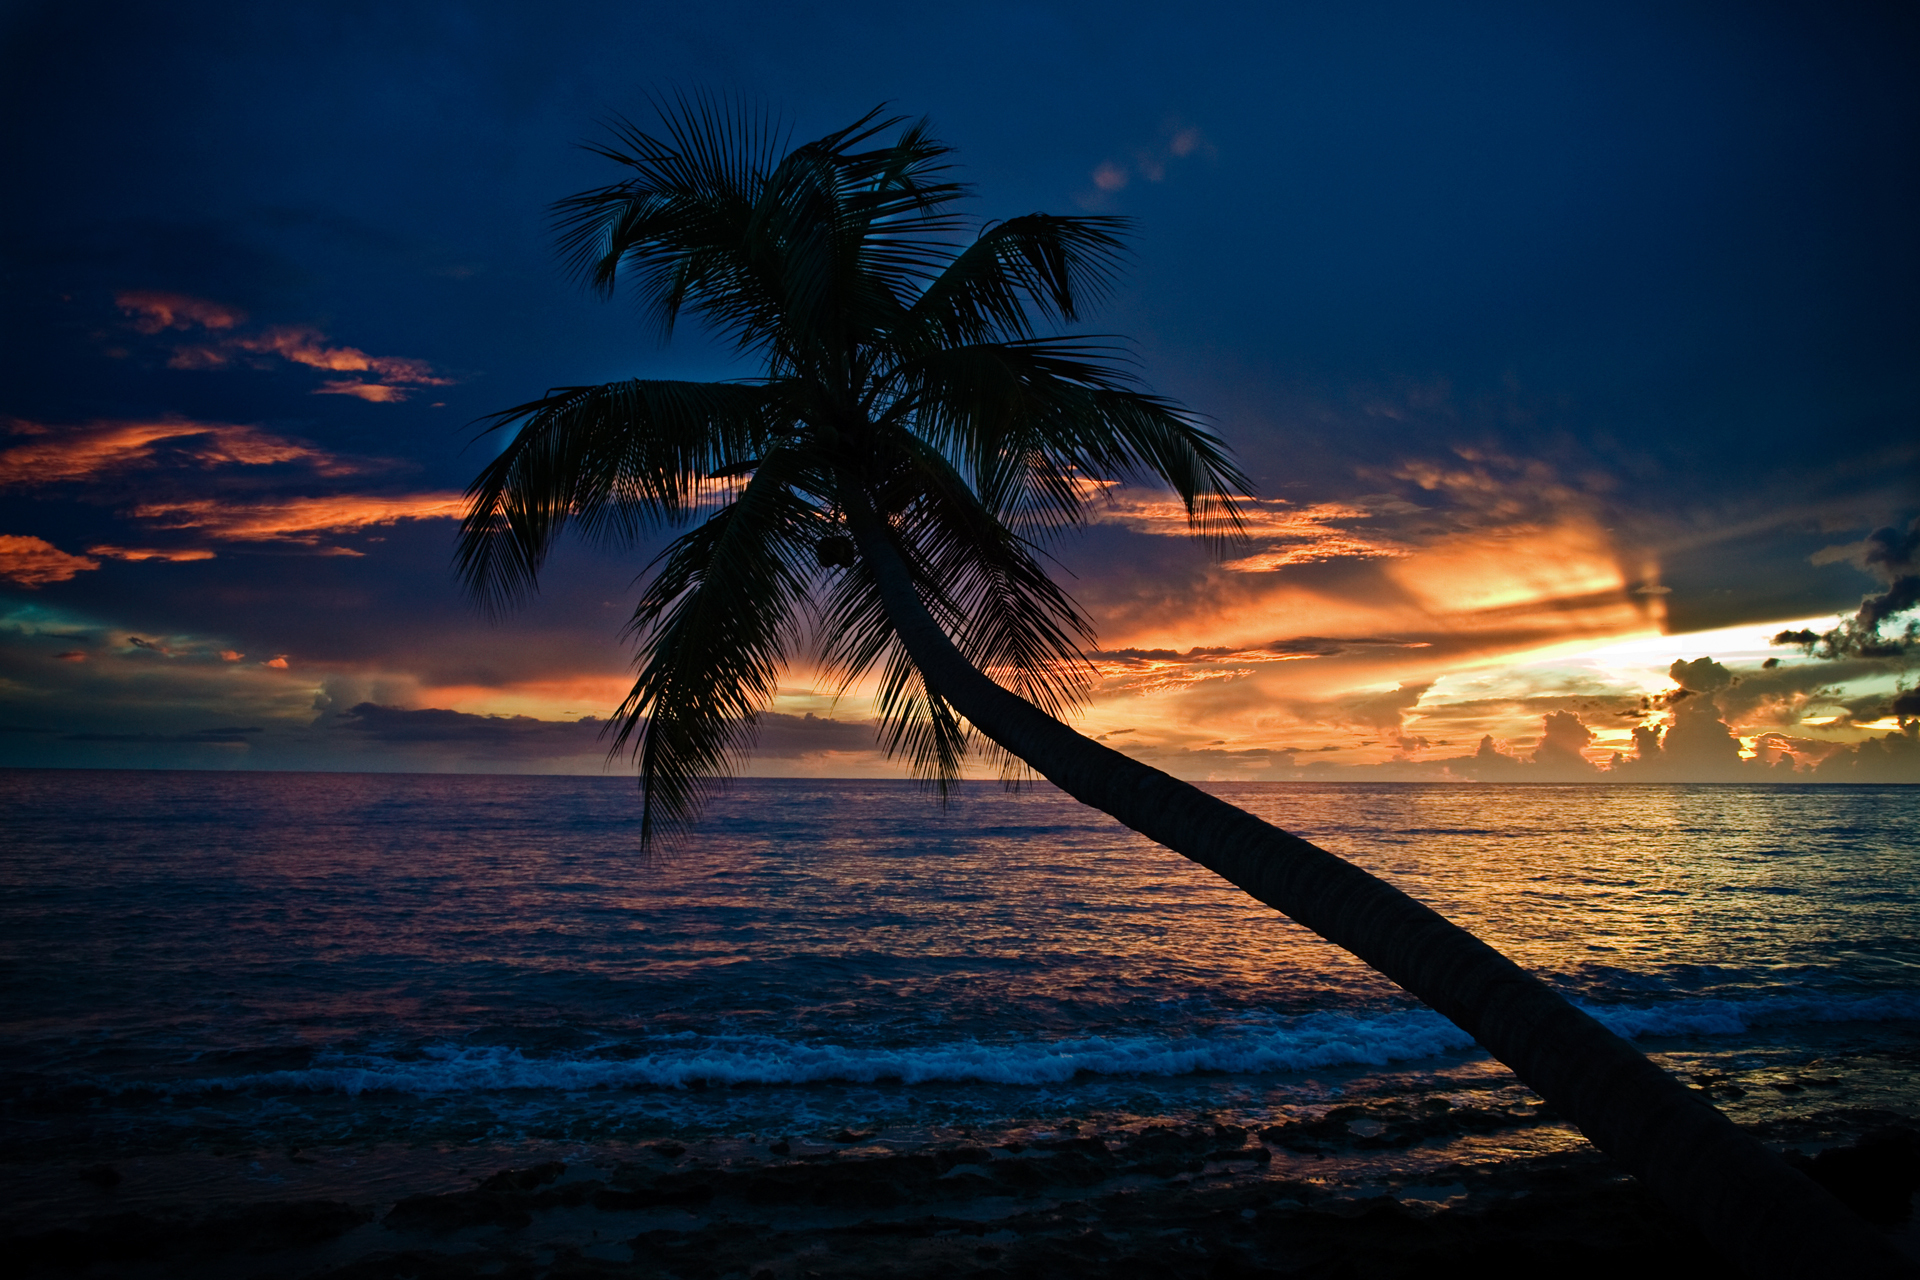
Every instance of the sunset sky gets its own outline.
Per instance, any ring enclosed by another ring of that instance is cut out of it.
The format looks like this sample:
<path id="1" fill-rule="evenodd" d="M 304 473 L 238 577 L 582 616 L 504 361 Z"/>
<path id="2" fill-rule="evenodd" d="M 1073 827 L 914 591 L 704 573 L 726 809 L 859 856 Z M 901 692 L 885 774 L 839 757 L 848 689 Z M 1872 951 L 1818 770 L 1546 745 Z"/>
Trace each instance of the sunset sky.
<path id="1" fill-rule="evenodd" d="M 739 95 L 784 115 L 799 143 L 887 101 L 957 147 L 982 220 L 1035 211 L 1120 213 L 1136 220 L 1130 274 L 1088 327 L 1130 339 L 1147 383 L 1211 421 L 1257 484 L 1246 543 L 1217 558 L 1190 538 L 1166 494 L 1115 488 L 1091 531 L 1054 548 L 1067 586 L 1098 623 L 1100 683 L 1081 727 L 1180 776 L 1223 779 L 1920 780 L 1914 622 L 1920 501 L 1920 19 L 1911 5 L 1266 5 L 984 4 L 116 5 L 71 0 L 6 8 L 5 380 L 0 383 L 0 765 L 600 773 L 603 725 L 633 679 L 620 633 L 651 550 L 564 549 L 534 604 L 496 626 L 463 600 L 449 565 L 462 488 L 492 454 L 474 421 L 557 386 L 640 376 L 718 378 L 757 373 L 689 328 L 661 347 L 625 299 L 603 304 L 569 283 L 552 253 L 549 203 L 617 176 L 577 145 L 676 89 Z M 798 666 L 765 722 L 752 774 L 886 775 L 861 690 L 840 698 Z M 1783 629 L 1828 633 L 1867 601 L 1873 628 L 1814 649 L 1770 643 Z"/>

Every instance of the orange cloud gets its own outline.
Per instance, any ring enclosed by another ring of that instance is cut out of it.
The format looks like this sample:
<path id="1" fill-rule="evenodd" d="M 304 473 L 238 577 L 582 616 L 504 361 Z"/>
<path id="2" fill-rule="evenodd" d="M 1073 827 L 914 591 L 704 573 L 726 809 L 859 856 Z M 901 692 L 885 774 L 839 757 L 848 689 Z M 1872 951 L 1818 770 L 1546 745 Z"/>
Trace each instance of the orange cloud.
<path id="1" fill-rule="evenodd" d="M 143 334 L 156 334 L 167 329 L 189 329 L 196 325 L 211 330 L 229 330 L 246 321 L 246 312 L 217 302 L 174 293 L 147 291 L 122 291 L 115 296 L 116 305 L 133 318 L 133 327 Z"/>
<path id="2" fill-rule="evenodd" d="M 216 538 L 232 541 L 281 541 L 314 546 L 322 533 L 339 533 L 406 520 L 457 519 L 464 513 L 465 499 L 461 494 L 447 492 L 410 495 L 389 498 L 358 495 L 285 499 L 248 503 L 233 503 L 210 499 L 139 505 L 132 514 L 164 528 L 201 530 Z"/>
<path id="3" fill-rule="evenodd" d="M 311 325 L 282 325 L 253 334 L 234 334 L 210 343 L 185 344 L 175 347 L 167 367 L 188 370 L 209 370 L 229 366 L 235 352 L 277 356 L 287 361 L 326 371 L 374 374 L 379 383 L 365 383 L 358 380 L 331 380 L 313 394 L 345 394 L 376 403 L 395 403 L 406 399 L 405 387 L 453 385 L 453 380 L 438 375 L 427 361 L 403 357 L 373 356 L 354 346 L 329 346 L 325 333 Z M 137 331 L 152 335 L 169 329 L 188 330 L 196 326 L 217 333 L 235 329 L 246 321 L 246 313 L 219 303 L 178 294 L 122 290 L 115 301 L 133 320 Z"/>
<path id="4" fill-rule="evenodd" d="M 1242 511 L 1246 535 L 1251 542 L 1269 544 L 1257 553 L 1225 562 L 1222 567 L 1237 572 L 1267 572 L 1288 565 L 1319 562 L 1334 559 L 1374 559 L 1408 555 L 1407 546 L 1381 536 L 1367 536 L 1338 526 L 1342 523 L 1371 519 L 1370 509 L 1345 503 L 1319 503 L 1304 508 L 1283 499 L 1246 501 Z M 1185 508 L 1175 500 L 1114 491 L 1108 504 L 1095 507 L 1097 521 L 1120 524 L 1135 531 L 1155 536 L 1186 537 L 1191 534 Z"/>
<path id="5" fill-rule="evenodd" d="M 216 559 L 216 553 L 210 549 L 200 548 L 172 549 L 128 548 L 109 545 L 96 545 L 88 548 L 88 554 L 107 558 L 134 561 L 155 560 L 177 562 L 188 562 Z"/>
<path id="6" fill-rule="evenodd" d="M 1605 531 L 1584 517 L 1571 517 L 1551 526 L 1516 524 L 1488 532 L 1455 535 L 1439 539 L 1390 567 L 1387 574 L 1402 590 L 1436 616 L 1462 620 L 1484 618 L 1510 610 L 1561 610 L 1601 605 L 1610 612 L 1626 598 L 1629 585 L 1622 570 L 1619 555 Z"/>
<path id="7" fill-rule="evenodd" d="M 46 584 L 70 580 L 80 572 L 97 569 L 100 562 L 88 558 L 63 552 L 45 540 L 32 536 L 0 535 L 0 577 L 22 586 L 36 588 Z"/>
<path id="8" fill-rule="evenodd" d="M 80 481 L 153 464 L 158 454 L 154 446 L 164 441 L 181 442 L 172 450 L 203 466 L 230 465 L 256 466 L 305 461 L 325 475 L 351 474 L 360 468 L 317 449 L 245 425 L 198 422 L 174 416 L 154 421 L 97 421 L 83 426 L 58 428 L 17 420 L 9 423 L 13 434 L 34 437 L 33 441 L 0 452 L 0 488 Z"/>
<path id="9" fill-rule="evenodd" d="M 408 394 L 406 390 L 392 385 L 345 380 L 329 380 L 309 394 L 341 394 L 353 396 L 373 403 L 391 403 L 405 400 Z"/>
<path id="10" fill-rule="evenodd" d="M 371 356 L 356 347 L 327 347 L 324 332 L 308 326 L 279 326 L 256 336 L 234 338 L 233 345 L 251 352 L 276 354 L 289 361 L 324 370 L 342 372 L 371 372 L 390 382 L 417 385 L 452 385 L 452 380 L 436 376 L 428 362 L 408 358 Z"/>

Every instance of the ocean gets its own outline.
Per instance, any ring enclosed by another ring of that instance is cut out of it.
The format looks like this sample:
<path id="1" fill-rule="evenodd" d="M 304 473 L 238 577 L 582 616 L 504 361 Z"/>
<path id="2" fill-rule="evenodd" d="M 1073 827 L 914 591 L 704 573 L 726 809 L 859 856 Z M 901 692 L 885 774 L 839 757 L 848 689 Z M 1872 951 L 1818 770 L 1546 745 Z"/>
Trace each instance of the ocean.
<path id="1" fill-rule="evenodd" d="M 589 1163 L 668 1143 L 719 1154 L 856 1143 L 902 1151 L 957 1136 L 988 1144 L 1207 1125 L 1323 1133 L 1331 1113 L 1363 1140 L 1402 1116 L 1437 1110 L 1505 1118 L 1407 1142 L 1283 1145 L 1272 1172 L 1408 1188 L 1436 1170 L 1574 1148 L 1581 1141 L 1455 1028 L 1305 929 L 1047 786 L 964 785 L 946 809 L 907 782 L 741 780 L 720 791 L 686 847 L 647 859 L 636 850 L 637 792 L 627 778 L 0 770 L 0 1191 L 18 1228 L 88 1212 L 98 1188 L 63 1172 L 111 1165 L 118 1204 L 456 1189 L 491 1170 L 548 1158 Z M 1759 1131 L 1812 1130 L 1821 1117 L 1911 1118 L 1920 1108 L 1920 788 L 1890 786 L 1214 785 L 1215 793 L 1388 878 L 1526 965 Z"/>

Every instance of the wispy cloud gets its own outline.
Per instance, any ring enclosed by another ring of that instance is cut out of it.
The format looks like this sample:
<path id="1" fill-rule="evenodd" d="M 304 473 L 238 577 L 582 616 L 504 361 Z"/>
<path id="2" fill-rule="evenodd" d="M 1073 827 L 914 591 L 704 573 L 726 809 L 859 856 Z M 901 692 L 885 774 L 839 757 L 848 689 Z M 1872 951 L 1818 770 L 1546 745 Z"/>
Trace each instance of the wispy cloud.
<path id="1" fill-rule="evenodd" d="M 136 548 L 103 544 L 88 547 L 88 553 L 99 557 L 135 562 L 153 560 L 171 562 L 190 562 L 216 559 L 216 554 L 212 549 L 198 547 L 184 548 Z"/>
<path id="2" fill-rule="evenodd" d="M 175 345 L 167 366 L 182 370 L 219 370 L 251 356 L 257 366 L 262 358 L 274 358 L 327 372 L 370 375 L 373 381 L 362 378 L 329 379 L 311 394 L 345 394 L 375 403 L 394 403 L 406 400 L 411 389 L 452 385 L 454 380 L 440 374 L 427 362 L 416 358 L 372 355 L 357 347 L 331 344 L 323 330 L 311 325 L 281 325 L 250 333 L 241 330 L 247 319 L 245 313 L 221 303 L 179 294 L 127 291 L 116 294 L 116 301 L 138 332 L 153 336 L 169 330 L 206 329 L 209 339 Z"/>
<path id="3" fill-rule="evenodd" d="M 393 403 L 407 399 L 407 392 L 403 388 L 384 383 L 371 383 L 349 380 L 329 380 L 309 394 L 336 394 L 352 396 L 373 403 Z"/>
<path id="4" fill-rule="evenodd" d="M 140 504 L 133 509 L 133 516 L 163 529 L 194 529 L 218 540 L 242 542 L 283 542 L 307 546 L 319 544 L 321 534 L 347 532 L 404 521 L 460 518 L 466 501 L 459 493 L 439 492 L 387 497 L 349 494 L 321 497 L 299 497 L 250 502 L 235 502 L 212 499 Z"/>
<path id="5" fill-rule="evenodd" d="M 63 552 L 46 540 L 33 536 L 0 535 L 0 578 L 20 586 L 31 588 L 72 579 L 78 573 L 99 568 L 99 561 Z"/>
<path id="6" fill-rule="evenodd" d="M 246 312 L 225 304 L 181 294 L 155 291 L 122 291 L 116 295 L 116 304 L 129 316 L 136 331 L 153 336 L 168 329 L 189 330 L 195 327 L 218 331 L 232 329 L 246 321 Z"/>
<path id="7" fill-rule="evenodd" d="M 151 420 L 104 420 L 78 426 L 55 426 L 13 419 L 7 426 L 13 435 L 27 437 L 29 441 L 0 451 L 0 488 L 37 486 L 68 482 L 84 482 L 115 474 L 169 463 L 208 468 L 225 465 L 260 466 L 299 462 L 325 476 L 351 475 L 367 466 L 249 425 L 199 422 L 173 415 Z"/>
<path id="8" fill-rule="evenodd" d="M 1365 533 L 1347 526 L 1374 518 L 1375 512 L 1361 505 L 1333 502 L 1302 506 L 1283 499 L 1251 499 L 1241 505 L 1248 544 L 1259 549 L 1223 563 L 1229 571 L 1248 573 L 1266 572 L 1288 565 L 1313 563 L 1336 559 L 1379 559 L 1408 555 L 1409 547 L 1383 535 Z M 1149 535 L 1182 538 L 1190 536 L 1191 528 L 1184 505 L 1175 500 L 1118 489 L 1109 491 L 1108 500 L 1091 507 L 1096 521 L 1115 524 Z"/>

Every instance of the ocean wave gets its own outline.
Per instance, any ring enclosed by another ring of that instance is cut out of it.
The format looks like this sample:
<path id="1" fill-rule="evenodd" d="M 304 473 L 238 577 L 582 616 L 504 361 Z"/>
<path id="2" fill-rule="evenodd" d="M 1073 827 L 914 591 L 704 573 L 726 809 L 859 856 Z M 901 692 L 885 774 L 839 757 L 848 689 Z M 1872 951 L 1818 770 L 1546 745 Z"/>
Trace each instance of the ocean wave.
<path id="1" fill-rule="evenodd" d="M 203 1082 L 203 1089 L 437 1094 L 509 1090 L 855 1083 L 1041 1085 L 1065 1082 L 1083 1074 L 1115 1076 L 1179 1076 L 1205 1072 L 1267 1073 L 1412 1060 L 1471 1046 L 1471 1038 L 1435 1013 L 1419 1010 L 1370 1016 L 1310 1015 L 1283 1027 L 1250 1028 L 1208 1037 L 1094 1037 L 1046 1042 L 991 1043 L 972 1040 L 908 1047 L 865 1047 L 797 1042 L 767 1036 L 681 1037 L 652 1051 L 610 1059 L 585 1052 L 532 1058 L 514 1047 L 431 1046 L 420 1060 L 398 1061 L 366 1055 L 310 1067 Z"/>
<path id="2" fill-rule="evenodd" d="M 1695 998 L 1650 1005 L 1583 1005 L 1584 1010 L 1617 1034 L 1632 1040 L 1645 1036 L 1738 1034 L 1760 1027 L 1814 1023 L 1891 1021 L 1920 1018 L 1920 996 L 1889 994 L 1837 1000 L 1833 995 L 1808 993 L 1760 997 L 1746 1000 Z"/>
<path id="3" fill-rule="evenodd" d="M 207 1090 L 438 1095 L 517 1090 L 559 1090 L 898 1083 L 907 1084 L 1052 1085 L 1083 1076 L 1177 1077 L 1202 1073 L 1262 1074 L 1414 1061 L 1472 1047 L 1471 1037 L 1431 1010 L 1410 1009 L 1369 1015 L 1319 1014 L 1222 1028 L 1207 1036 L 1107 1036 L 1000 1043 L 966 1040 L 902 1047 L 853 1046 L 795 1041 L 772 1036 L 702 1036 L 686 1032 L 637 1045 L 627 1041 L 615 1057 L 587 1049 L 532 1056 L 517 1046 L 435 1044 L 401 1060 L 374 1054 L 320 1053 L 311 1066 L 174 1085 L 174 1092 Z M 1744 1001 L 1696 999 L 1649 1005 L 1585 1006 L 1600 1022 L 1627 1038 L 1676 1035 L 1723 1036 L 1781 1024 L 1920 1019 L 1920 996 L 1884 995 L 1845 1000 L 1813 995 L 1783 995 Z"/>

